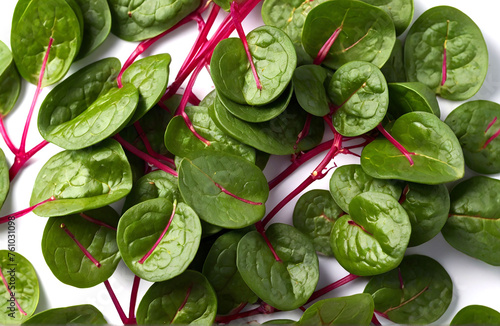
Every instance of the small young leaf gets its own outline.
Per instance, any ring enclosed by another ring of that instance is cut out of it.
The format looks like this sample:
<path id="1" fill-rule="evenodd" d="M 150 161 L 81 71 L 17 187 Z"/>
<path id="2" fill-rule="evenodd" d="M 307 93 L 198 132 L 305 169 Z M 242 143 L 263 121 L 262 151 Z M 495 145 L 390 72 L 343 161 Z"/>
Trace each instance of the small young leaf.
<path id="1" fill-rule="evenodd" d="M 327 78 L 327 73 L 325 69 L 317 65 L 305 65 L 296 68 L 293 77 L 293 84 L 296 97 L 299 104 L 305 111 L 311 114 L 322 117 L 329 113 L 330 113 L 329 102 L 325 87 L 325 81 Z"/>
<path id="2" fill-rule="evenodd" d="M 433 114 L 440 118 L 440 109 L 434 92 L 424 84 L 419 82 L 409 82 L 405 83 L 388 83 L 389 93 L 389 107 L 388 111 L 392 116 L 394 118 L 398 118 L 404 114 L 410 112 L 419 111 L 428 112 Z"/>
<path id="3" fill-rule="evenodd" d="M 72 306 L 63 308 L 56 308 L 43 311 L 33 316 L 22 324 L 25 324 L 39 325 L 44 324 L 56 325 L 71 324 L 107 324 L 107 322 L 100 311 L 92 305 L 80 305 L 76 306 Z"/>
<path id="4" fill-rule="evenodd" d="M 12 54 L 7 46 L 0 40 L 0 115 L 4 117 L 12 110 L 18 98 L 21 87 L 21 80 L 15 66 Z"/>

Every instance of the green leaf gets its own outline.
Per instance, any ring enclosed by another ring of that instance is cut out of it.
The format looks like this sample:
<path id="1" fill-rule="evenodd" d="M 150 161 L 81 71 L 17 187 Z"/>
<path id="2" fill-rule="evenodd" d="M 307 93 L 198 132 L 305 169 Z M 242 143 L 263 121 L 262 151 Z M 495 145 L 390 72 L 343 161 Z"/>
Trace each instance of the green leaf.
<path id="1" fill-rule="evenodd" d="M 221 152 L 242 157 L 252 163 L 255 163 L 255 150 L 249 146 L 241 143 L 224 133 L 214 122 L 210 116 L 208 108 L 200 106 L 188 106 L 185 110 L 196 131 L 203 137 L 210 142 L 210 146 L 207 146 L 196 137 L 188 128 L 182 116 L 177 116 L 172 119 L 165 132 L 165 145 L 171 153 L 177 156 L 182 157 L 194 158 L 200 151 L 209 152 Z"/>
<path id="2" fill-rule="evenodd" d="M 345 215 L 339 218 L 334 225 L 331 236 L 331 242 L 333 253 L 342 267 L 352 274 L 363 276 L 381 274 L 397 267 L 403 258 L 411 233 L 411 225 L 407 214 L 398 201 L 391 196 L 383 193 L 373 192 L 365 192 L 353 198 L 349 205 L 350 215 Z"/>
<path id="3" fill-rule="evenodd" d="M 153 284 L 148 290 L 139 304 L 137 312 L 137 320 L 138 324 L 151 324 L 153 325 L 162 324 L 166 321 L 172 324 L 181 324 L 186 325 L 191 324 L 210 325 L 214 322 L 217 310 L 217 302 L 215 294 L 207 279 L 200 273 L 188 270 L 175 278 L 167 281 Z"/>
<path id="4" fill-rule="evenodd" d="M 237 250 L 238 243 L 246 233 L 238 230 L 226 233 L 219 237 L 212 246 L 206 257 L 203 267 L 203 273 L 213 287 L 216 293 L 218 306 L 217 309 L 218 314 L 227 314 L 239 306 L 244 303 L 254 303 L 259 299 L 250 289 L 246 284 L 238 271 L 236 264 Z"/>
<path id="5" fill-rule="evenodd" d="M 500 322 L 500 313 L 493 309 L 485 306 L 479 305 L 470 305 L 463 308 L 455 315 L 450 324 L 451 325 L 470 325 L 474 324 L 479 325 L 498 325 Z"/>
<path id="6" fill-rule="evenodd" d="M 241 40 L 237 38 L 231 38 L 220 41 L 213 52 L 210 64 L 212 78 L 217 91 L 233 101 L 241 104 L 258 105 L 263 105 L 275 100 L 281 95 L 291 80 L 296 64 L 296 55 L 292 43 L 286 34 L 277 28 L 270 26 L 261 26 L 251 31 L 247 36 L 251 56 L 263 89 L 258 89 L 249 61 Z"/>
<path id="7" fill-rule="evenodd" d="M 242 120 L 229 113 L 219 100 L 216 100 L 213 110 L 208 111 L 212 118 L 221 129 L 232 137 L 246 144 L 266 153 L 278 155 L 286 155 L 293 154 L 300 151 L 304 151 L 312 148 L 320 143 L 324 132 L 324 124 L 323 120 L 317 117 L 312 117 L 308 135 L 297 144 L 299 134 L 303 129 L 306 123 L 307 115 L 293 99 L 287 109 L 277 117 L 269 121 L 258 123 L 250 123 Z"/>
<path id="8" fill-rule="evenodd" d="M 7 46 L 0 40 L 0 115 L 4 117 L 12 110 L 19 96 L 21 88 L 21 80 L 15 66 L 12 54 Z"/>
<path id="9" fill-rule="evenodd" d="M 34 205 L 54 196 L 56 200 L 44 204 L 33 210 L 37 215 L 49 217 L 54 216 L 61 216 L 101 207 L 112 203 L 126 196 L 132 188 L 132 178 L 130 166 L 120 145 L 112 139 L 108 139 L 99 144 L 85 149 L 73 151 L 63 151 L 51 157 L 42 168 L 37 176 L 30 201 L 30 205 Z"/>
<path id="10" fill-rule="evenodd" d="M 460 183 L 453 188 L 450 194 L 450 198 L 451 202 L 449 216 L 442 230 L 442 233 L 446 241 L 456 249 L 470 256 L 484 261 L 489 264 L 496 266 L 500 266 L 500 259 L 498 255 L 500 248 L 500 236 L 499 219 L 500 213 L 498 204 L 500 189 L 500 181 L 496 179 L 483 176 L 475 176 Z"/>
<path id="11" fill-rule="evenodd" d="M 84 212 L 83 214 L 107 225 L 103 226 L 87 219 L 80 215 L 74 214 L 61 217 L 53 217 L 48 219 L 43 233 L 42 244 L 42 252 L 47 265 L 60 282 L 79 288 L 89 288 L 106 281 L 114 272 L 121 259 L 116 242 L 116 227 L 120 216 L 109 205 L 98 209 Z M 71 237 L 61 228 L 63 224 L 100 264 L 99 268 L 88 258 Z"/>
<path id="12" fill-rule="evenodd" d="M 11 43 L 13 56 L 20 75 L 30 83 L 37 85 L 44 57 L 51 37 L 54 39 L 48 59 L 46 69 L 42 83 L 42 87 L 53 84 L 62 79 L 69 69 L 79 50 L 82 39 L 82 32 L 78 16 L 70 5 L 64 0 L 32 0 L 28 1 L 20 1 L 16 6 L 16 12 L 13 19 L 11 35 Z"/>
<path id="13" fill-rule="evenodd" d="M 184 272 L 193 259 L 199 246 L 202 232 L 200 222 L 197 215 L 190 207 L 183 203 L 178 203 L 173 217 L 166 233 L 156 247 L 154 247 L 169 222 L 172 212 L 173 204 L 165 198 L 149 199 L 132 207 L 123 214 L 118 225 L 117 238 L 118 247 L 125 263 L 133 273 L 143 279 L 153 282 L 166 281 Z M 147 255 L 154 246 L 153 253 L 142 263 L 141 259 Z"/>
<path id="14" fill-rule="evenodd" d="M 194 159 L 186 158 L 182 160 L 178 171 L 179 189 L 185 202 L 193 208 L 201 219 L 209 223 L 226 228 L 241 228 L 253 224 L 261 219 L 265 213 L 265 203 L 268 197 L 269 191 L 267 180 L 260 169 L 243 158 L 219 153 L 207 153 Z"/>
<path id="15" fill-rule="evenodd" d="M 477 172 L 487 174 L 491 174 L 500 172 L 500 140 L 495 135 L 500 127 L 500 121 L 497 122 L 497 117 L 500 117 L 500 105 L 494 102 L 482 100 L 477 100 L 464 103 L 451 112 L 444 121 L 453 131 L 457 137 L 462 148 L 466 165 L 471 169 Z"/>
<path id="16" fill-rule="evenodd" d="M 74 0 L 80 8 L 83 16 L 83 37 L 80 49 L 76 59 L 80 59 L 88 55 L 101 45 L 105 41 L 109 34 L 111 29 L 111 15 L 107 0 Z"/>
<path id="17" fill-rule="evenodd" d="M 297 324 L 302 325 L 370 325 L 374 310 L 374 303 L 372 297 L 368 294 L 361 293 L 349 296 L 326 299 L 316 302 L 305 311 Z"/>
<path id="18" fill-rule="evenodd" d="M 399 200 L 402 190 L 402 186 L 397 180 L 386 180 L 374 178 L 365 173 L 361 166 L 358 164 L 351 164 L 337 167 L 331 177 L 329 187 L 331 196 L 343 211 L 349 214 L 349 205 L 352 199 L 358 195 L 365 192 L 373 191 L 387 194 Z"/>
<path id="19" fill-rule="evenodd" d="M 31 324 L 35 325 L 46 324 L 54 325 L 71 324 L 107 324 L 107 322 L 100 311 L 92 305 L 80 305 L 76 306 L 72 306 L 63 308 L 56 308 L 43 311 L 33 316 L 22 324 Z"/>
<path id="20" fill-rule="evenodd" d="M 333 124 L 336 129 L 341 135 L 349 137 L 358 136 L 367 132 L 375 128 L 383 119 L 387 111 L 389 101 L 389 97 L 386 80 L 380 70 L 374 65 L 367 62 L 355 61 L 347 63 L 339 68 L 334 74 L 330 81 L 328 88 L 328 94 L 336 110 L 333 115 Z"/>
<path id="21" fill-rule="evenodd" d="M 424 84 L 419 82 L 409 82 L 405 83 L 388 83 L 389 93 L 389 112 L 394 118 L 398 118 L 406 113 L 417 111 L 429 112 L 440 118 L 440 109 L 434 92 Z"/>
<path id="22" fill-rule="evenodd" d="M 281 261 L 277 261 L 266 243 L 262 235 L 256 231 L 249 232 L 240 240 L 237 250 L 237 267 L 243 279 L 253 292 L 257 294 L 263 301 L 280 310 L 292 310 L 304 305 L 315 289 L 319 278 L 319 272 L 318 259 L 312 244 L 302 233 L 290 225 L 274 223 L 265 231 L 268 238 Z"/>
<path id="23" fill-rule="evenodd" d="M 0 269 L 2 276 L 8 283 L 1 282 L 0 287 L 0 293 L 2 314 L 0 314 L 0 323 L 4 324 L 19 324 L 27 320 L 34 313 L 39 301 L 39 282 L 34 267 L 25 257 L 18 253 L 7 250 L 0 250 Z M 20 312 L 19 307 L 23 310 L 25 314 Z M 10 290 L 6 289 L 8 285 Z M 16 305 L 16 301 L 19 306 Z"/>
<path id="24" fill-rule="evenodd" d="M 363 149 L 361 157 L 361 165 L 366 173 L 376 178 L 389 179 L 396 179 L 427 184 L 438 184 L 458 180 L 464 176 L 464 161 L 459 142 L 451 129 L 434 115 L 426 112 L 412 112 L 404 115 L 395 122 L 391 130 L 391 134 L 410 154 L 414 162 L 413 167 L 406 157 L 387 139 L 376 139 Z"/>
<path id="25" fill-rule="evenodd" d="M 139 1 L 129 0 L 108 0 L 112 16 L 112 33 L 127 41 L 139 41 L 151 38 L 160 34 L 173 26 L 193 11 L 200 5 L 199 1 L 193 0 L 143 0 Z"/>
<path id="26" fill-rule="evenodd" d="M 158 102 L 159 102 L 167 87 L 169 74 L 169 66 L 171 59 L 170 54 L 160 54 L 156 55 L 150 56 L 134 62 L 130 67 L 126 69 L 122 76 L 122 81 L 123 85 L 130 83 L 134 85 L 139 90 L 139 100 L 136 111 L 130 121 L 132 123 L 138 120 Z"/>
<path id="27" fill-rule="evenodd" d="M 10 188 L 9 169 L 4 153 L 0 148 L 0 208 L 2 207 L 8 194 Z"/>
<path id="28" fill-rule="evenodd" d="M 302 195 L 298 200 L 295 206 L 293 214 L 293 226 L 303 233 L 313 244 L 315 250 L 321 254 L 329 256 L 334 256 L 330 244 L 330 237 L 331 231 L 335 222 L 343 213 L 342 209 L 336 204 L 331 195 L 327 190 L 311 190 Z"/>
<path id="29" fill-rule="evenodd" d="M 396 31 L 397 36 L 401 35 L 408 27 L 412 20 L 414 12 L 414 7 L 413 0 L 362 0 L 362 1 L 382 9 L 392 18 Z"/>
<path id="30" fill-rule="evenodd" d="M 329 100 L 326 93 L 325 84 L 327 77 L 327 73 L 325 69 L 317 65 L 305 65 L 296 68 L 293 77 L 293 82 L 295 94 L 298 102 L 305 111 L 311 114 L 322 117 L 329 113 L 330 113 Z"/>
<path id="31" fill-rule="evenodd" d="M 436 261 L 430 257 L 419 255 L 412 255 L 405 257 L 398 268 L 381 275 L 374 276 L 365 287 L 364 292 L 372 294 L 375 305 L 375 310 L 379 311 L 387 315 L 392 322 L 403 324 L 431 324 L 444 314 L 451 302 L 452 298 L 453 286 L 451 278 L 443 267 Z"/>
<path id="32" fill-rule="evenodd" d="M 337 69 L 347 62 L 357 60 L 369 62 L 379 67 L 383 66 L 390 56 L 395 40 L 395 29 L 391 18 L 381 9 L 359 1 L 343 0 L 325 1 L 313 8 L 306 17 L 302 32 L 302 42 L 305 49 L 310 56 L 315 58 L 322 47 L 331 36 L 337 28 L 341 28 L 341 32 L 329 50 L 323 64 L 332 69 Z"/>
<path id="33" fill-rule="evenodd" d="M 444 98 L 452 100 L 464 100 L 470 98 L 479 90 L 485 79 L 488 67 L 488 53 L 485 41 L 479 28 L 469 17 L 457 9 L 449 6 L 438 6 L 430 9 L 425 12 L 417 19 L 408 32 L 405 43 L 404 56 L 406 72 L 408 81 L 418 81 L 427 85 L 437 94 Z M 443 75 L 443 65 L 446 65 L 446 76 L 444 85 L 442 85 Z M 446 49 L 446 60 L 444 60 L 444 49 Z"/>
<path id="34" fill-rule="evenodd" d="M 406 77 L 404 65 L 403 54 L 403 43 L 397 38 L 389 58 L 381 69 L 381 71 L 384 75 L 387 82 L 389 83 L 404 82 L 406 81 Z"/>

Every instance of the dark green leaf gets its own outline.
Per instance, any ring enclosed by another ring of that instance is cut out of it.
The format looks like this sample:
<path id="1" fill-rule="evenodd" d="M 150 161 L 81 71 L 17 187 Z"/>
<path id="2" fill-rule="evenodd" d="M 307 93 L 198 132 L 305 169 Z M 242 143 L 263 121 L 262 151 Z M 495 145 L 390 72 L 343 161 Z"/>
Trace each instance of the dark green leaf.
<path id="1" fill-rule="evenodd" d="M 200 218 L 211 224 L 227 228 L 241 228 L 253 224 L 261 219 L 265 213 L 265 203 L 268 197 L 269 191 L 267 180 L 260 169 L 243 158 L 220 153 L 214 154 L 207 153 L 192 160 L 187 158 L 183 159 L 179 168 L 179 190 L 186 203 L 196 211 Z"/>
<path id="2" fill-rule="evenodd" d="M 12 54 L 7 46 L 0 40 L 0 114 L 4 117 L 12 110 L 18 98 L 21 87 L 21 80 L 15 66 Z"/>
<path id="3" fill-rule="evenodd" d="M 361 0 L 370 4 L 380 8 L 384 10 L 392 19 L 394 23 L 397 36 L 401 35 L 409 26 L 413 18 L 414 10 L 413 0 Z"/>
<path id="4" fill-rule="evenodd" d="M 8 194 L 10 188 L 9 169 L 4 153 L 0 148 L 0 208 L 2 207 L 5 200 Z"/>
<path id="5" fill-rule="evenodd" d="M 396 39 L 396 41 L 392 50 L 390 57 L 381 69 L 381 71 L 384 75 L 388 83 L 404 82 L 406 81 L 406 77 L 404 65 L 403 52 L 403 44 L 400 39 Z"/>
<path id="6" fill-rule="evenodd" d="M 215 293 L 206 278 L 200 273 L 188 270 L 175 278 L 167 281 L 153 284 L 146 293 L 140 303 L 137 312 L 137 320 L 138 324 L 150 324 L 155 325 L 167 323 L 188 325 L 189 324 L 210 325 L 214 322 L 217 310 L 217 302 Z"/>
<path id="7" fill-rule="evenodd" d="M 312 244 L 302 233 L 290 225 L 274 223 L 266 230 L 266 234 L 281 261 L 277 261 L 268 247 L 262 235 L 256 231 L 249 232 L 240 240 L 237 251 L 237 267 L 244 281 L 263 301 L 280 310 L 292 310 L 304 305 L 313 292 L 319 279 L 318 259 Z"/>
<path id="8" fill-rule="evenodd" d="M 59 325 L 68 324 L 107 324 L 107 322 L 100 311 L 92 305 L 77 305 L 79 306 L 74 306 L 62 308 L 56 308 L 43 311 L 33 316 L 22 324 L 40 325 L 41 324 Z"/>
<path id="9" fill-rule="evenodd" d="M 329 113 L 330 113 L 329 101 L 326 92 L 325 85 L 325 81 L 327 78 L 327 73 L 325 69 L 317 65 L 306 65 L 295 68 L 293 78 L 293 84 L 296 97 L 299 104 L 305 111 L 311 114 L 322 117 Z"/>
<path id="10" fill-rule="evenodd" d="M 106 0 L 74 0 L 80 7 L 83 17 L 83 37 L 81 46 L 78 54 L 77 59 L 83 58 L 89 54 L 102 44 L 106 39 L 111 29 L 111 15 L 108 4 Z"/>
<path id="11" fill-rule="evenodd" d="M 485 306 L 479 305 L 470 305 L 461 309 L 455 316 L 451 321 L 450 325 L 496 325 L 500 324 L 500 313 L 493 309 Z"/>
<path id="12" fill-rule="evenodd" d="M 409 82 L 405 83 L 388 83 L 389 91 L 389 112 L 394 118 L 398 118 L 404 114 L 410 112 L 419 111 L 428 112 L 440 117 L 440 109 L 434 92 L 424 84 L 419 82 Z"/>

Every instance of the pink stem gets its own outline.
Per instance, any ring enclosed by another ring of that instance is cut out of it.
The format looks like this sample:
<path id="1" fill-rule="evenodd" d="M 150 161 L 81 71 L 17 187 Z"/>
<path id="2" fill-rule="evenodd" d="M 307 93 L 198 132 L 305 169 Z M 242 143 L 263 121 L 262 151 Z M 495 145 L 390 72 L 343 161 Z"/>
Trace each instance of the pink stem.
<path id="1" fill-rule="evenodd" d="M 0 267 L 0 276 L 4 285 L 6 288 L 11 298 L 13 298 L 16 306 L 21 314 L 26 316 L 27 314 L 21 307 L 16 298 L 14 294 L 12 293 L 8 283 Z M 7 300 L 8 301 L 11 299 Z"/>
<path id="2" fill-rule="evenodd" d="M 17 153 L 13 164 L 9 170 L 9 179 L 12 181 L 29 159 L 48 144 L 50 143 L 44 140 L 29 151 L 26 153 L 24 153 L 20 151 Z"/>
<path id="3" fill-rule="evenodd" d="M 282 261 L 279 257 L 271 243 L 266 234 L 265 231 L 263 223 L 259 221 L 260 222 L 255 223 L 255 226 L 257 230 L 261 235 L 264 239 L 267 245 L 274 257 L 276 261 L 281 263 Z"/>
<path id="4" fill-rule="evenodd" d="M 123 324 L 127 324 L 130 322 L 129 321 L 124 312 L 112 288 L 108 280 L 107 279 L 104 283 L 114 305 L 118 313 Z"/>
<path id="5" fill-rule="evenodd" d="M 25 147 L 30 123 L 33 113 L 37 100 L 42 88 L 42 84 L 45 71 L 47 62 L 49 57 L 49 55 L 54 39 L 50 37 L 48 46 L 43 61 L 40 73 L 37 87 L 35 93 L 28 115 L 25 125 L 21 140 L 21 143 L 19 148 L 19 152 L 24 153 L 25 151 Z"/>
<path id="6" fill-rule="evenodd" d="M 371 320 L 372 324 L 374 324 L 376 326 L 381 326 L 382 324 L 378 320 L 375 314 L 375 312 L 372 317 L 372 322 Z"/>
<path id="7" fill-rule="evenodd" d="M 317 299 L 333 290 L 338 288 L 358 278 L 359 278 L 359 276 L 352 274 L 348 274 L 348 275 L 333 283 L 329 285 L 328 285 L 321 289 L 314 292 L 308 300 L 306 304 L 311 302 Z"/>
<path id="8" fill-rule="evenodd" d="M 441 84 L 439 85 L 443 86 L 445 83 L 447 79 L 447 57 L 446 44 L 446 40 L 445 43 L 443 50 L 443 54 L 442 71 L 442 77 Z"/>
<path id="9" fill-rule="evenodd" d="M 235 314 L 224 316 L 217 316 L 215 322 L 217 323 L 226 324 L 234 320 L 261 314 L 267 315 L 276 312 L 280 311 L 279 310 L 275 308 L 264 302 L 262 302 L 259 307 L 243 312 L 242 312 Z"/>
<path id="10" fill-rule="evenodd" d="M 251 201 L 240 197 L 230 192 L 220 185 L 212 180 L 213 183 L 224 193 L 234 198 L 247 204 L 254 205 L 264 205 L 262 204 L 264 203 Z"/>
<path id="11" fill-rule="evenodd" d="M 2 116 L 0 116 L 0 133 L 2 136 L 6 144 L 9 148 L 11 152 L 15 155 L 17 155 L 18 151 L 18 150 L 12 142 L 8 134 L 4 125 L 4 120 L 3 122 L 4 117 Z"/>
<path id="12" fill-rule="evenodd" d="M 17 212 L 10 214 L 6 216 L 0 217 L 0 224 L 2 224 L 14 219 L 16 219 L 25 215 L 31 212 L 38 207 L 48 202 L 56 200 L 57 199 L 53 196 L 35 205 Z"/>
<path id="13" fill-rule="evenodd" d="M 409 152 L 395 139 L 384 129 L 381 123 L 376 128 L 396 147 L 408 160 L 410 162 L 410 166 L 414 166 L 414 162 L 410 155 L 415 155 L 415 153 L 411 152 Z"/>
<path id="14" fill-rule="evenodd" d="M 380 316 L 388 320 L 390 320 L 390 319 L 387 314 L 384 313 L 376 310 L 374 312 Z"/>
<path id="15" fill-rule="evenodd" d="M 149 155 L 157 159 L 158 160 L 162 160 L 171 164 L 175 164 L 174 160 L 165 156 L 161 155 L 155 151 L 153 149 L 139 121 L 134 122 L 134 126 Z"/>
<path id="16" fill-rule="evenodd" d="M 362 225 L 359 224 L 352 220 L 350 220 L 349 219 L 348 224 L 353 226 L 358 227 L 364 232 L 372 236 L 373 236 L 373 234 L 365 229 Z"/>
<path id="17" fill-rule="evenodd" d="M 102 266 L 101 265 L 90 253 L 75 237 L 68 229 L 66 225 L 63 222 L 60 226 L 61 230 L 62 228 L 66 234 L 71 238 L 84 254 L 87 258 L 93 262 L 96 267 L 100 268 Z"/>
<path id="18" fill-rule="evenodd" d="M 86 220 L 97 225 L 102 226 L 109 229 L 116 231 L 118 229 L 116 228 L 111 226 L 101 221 L 91 217 L 83 213 L 80 213 L 79 215 Z"/>
<path id="19" fill-rule="evenodd" d="M 249 62 L 251 67 L 252 72 L 255 80 L 257 89 L 261 90 L 262 86 L 254 64 L 252 55 L 251 55 L 247 41 L 246 36 L 242 27 L 238 13 L 238 5 L 236 1 L 231 2 L 230 12 L 232 19 L 233 23 L 242 42 Z"/>
<path id="20" fill-rule="evenodd" d="M 296 142 L 294 146 L 295 152 L 297 149 L 298 145 L 302 140 L 308 136 L 310 129 L 311 122 L 312 118 L 312 115 L 311 114 L 307 114 L 306 121 L 305 121 L 303 129 L 299 132 Z"/>
<path id="21" fill-rule="evenodd" d="M 160 243 L 167 232 L 172 222 L 175 215 L 175 214 L 177 203 L 176 199 L 173 204 L 172 212 L 168 222 L 162 233 L 153 246 L 138 262 L 139 264 L 143 264 L 150 256 L 154 251 Z"/>
<path id="22" fill-rule="evenodd" d="M 500 135 L 500 128 L 499 130 L 495 132 L 495 134 L 490 137 L 485 143 L 482 147 L 482 149 L 484 149 L 488 146 L 491 141 L 492 141 Z"/>
<path id="23" fill-rule="evenodd" d="M 320 65 L 324 60 L 328 54 L 328 53 L 330 49 L 333 45 L 338 36 L 342 30 L 344 25 L 340 25 L 342 26 L 338 27 L 325 43 L 321 48 L 313 62 L 313 64 L 318 65 Z"/>
<path id="24" fill-rule="evenodd" d="M 171 324 L 172 324 L 178 314 L 185 306 L 186 305 L 190 295 L 192 289 L 192 285 L 190 285 L 186 292 L 186 293 L 185 297 L 183 301 L 179 307 L 176 313 L 172 319 L 170 323 Z"/>
<path id="25" fill-rule="evenodd" d="M 490 129 L 497 120 L 497 117 L 494 117 L 494 118 L 488 125 L 485 131 L 483 132 L 485 133 Z"/>
<path id="26" fill-rule="evenodd" d="M 136 324 L 135 311 L 139 286 L 140 284 L 141 278 L 136 275 L 135 274 L 131 293 L 131 296 L 129 310 L 129 316 L 128 320 L 130 324 Z"/>
<path id="27" fill-rule="evenodd" d="M 154 158 L 145 153 L 141 151 L 125 140 L 118 134 L 112 137 L 119 142 L 122 146 L 133 154 L 137 156 L 145 161 L 170 174 L 176 177 L 179 175 L 176 171 L 160 162 Z"/>
<path id="28" fill-rule="evenodd" d="M 400 198 L 399 201 L 400 204 L 404 203 L 406 199 L 406 196 L 409 190 L 409 184 L 406 184 L 403 190 Z"/>

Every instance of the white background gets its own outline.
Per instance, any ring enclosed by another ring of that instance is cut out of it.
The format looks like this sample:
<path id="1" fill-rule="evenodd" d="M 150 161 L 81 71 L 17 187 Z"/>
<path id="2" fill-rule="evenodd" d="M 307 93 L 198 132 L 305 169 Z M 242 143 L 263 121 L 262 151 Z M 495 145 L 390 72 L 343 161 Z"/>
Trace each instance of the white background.
<path id="1" fill-rule="evenodd" d="M 454 284 L 452 304 L 436 324 L 447 324 L 462 307 L 472 304 L 486 305 L 500 311 L 498 296 L 500 292 L 500 267 L 494 267 L 452 249 L 439 234 L 435 239 L 421 246 L 409 249 L 407 253 L 418 253 L 428 255 L 440 262 L 450 274 Z M 41 251 L 41 239 L 46 219 L 30 214 L 17 220 L 17 251 L 30 260 L 38 273 L 41 294 L 37 312 L 50 308 L 89 303 L 101 310 L 110 324 L 121 324 L 120 320 L 103 284 L 87 289 L 78 289 L 63 284 L 54 277 L 44 261 Z M 442 5 L 455 6 L 470 16 L 481 29 L 486 40 L 490 57 L 488 74 L 482 89 L 472 98 L 500 102 L 500 41 L 498 37 L 500 26 L 497 1 L 493 0 L 415 0 L 415 18 L 431 6 Z M 13 181 L 8 197 L 0 212 L 2 216 L 28 207 L 34 180 L 41 167 L 49 158 L 60 150 L 57 146 L 50 144 L 35 156 Z M 172 55 L 170 81 L 172 81 L 195 39 L 197 29 L 195 23 L 190 23 L 152 47 L 145 55 L 165 52 Z M 26 117 L 36 87 L 24 82 L 20 97 L 15 108 L 5 120 L 6 127 L 14 143 L 18 146 Z M 74 63 L 68 75 L 84 66 L 101 58 L 112 56 L 118 57 L 123 63 L 138 43 L 127 43 L 110 34 L 105 44 L 90 56 L 78 62 Z M 269 211 L 310 173 L 318 163 L 320 159 L 303 167 L 271 192 L 267 205 Z M 127 312 L 133 276 L 121 262 L 110 281 L 126 313 Z M 321 270 L 319 288 L 339 279 L 348 274 L 332 259 L 320 258 Z M 2 9 L 0 13 L 0 39 L 10 47 L 11 19 L 16 0 L 2 0 Z M 36 126 L 38 107 L 52 87 L 43 90 L 36 108 L 26 147 L 31 148 L 42 140 Z M 359 279 L 332 292 L 329 296 L 341 296 L 362 292 L 367 280 Z M 264 173 L 271 179 L 288 164 L 288 158 L 272 158 Z M 197 79 L 195 92 L 200 98 L 214 88 L 205 70 L 204 75 Z M 243 24 L 246 32 L 262 24 L 259 5 Z M 278 214 L 274 220 L 291 224 L 291 213 L 298 196 Z M 297 320 L 301 314 L 297 312 L 277 313 L 268 317 L 254 317 L 260 321 L 287 316 Z M 440 100 L 442 118 L 461 103 Z M 6 228 L 4 224 L 0 228 L 0 249 L 7 249 Z M 326 178 L 313 184 L 309 189 L 327 189 L 330 173 Z M 337 165 L 358 162 L 354 157 L 341 157 L 334 159 Z M 1 139 L 0 144 L 11 165 L 14 158 Z M 142 281 L 138 302 L 150 283 Z M 384 325 L 390 322 L 379 318 Z"/>

